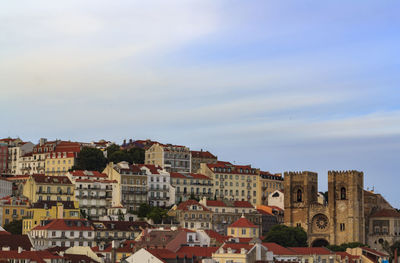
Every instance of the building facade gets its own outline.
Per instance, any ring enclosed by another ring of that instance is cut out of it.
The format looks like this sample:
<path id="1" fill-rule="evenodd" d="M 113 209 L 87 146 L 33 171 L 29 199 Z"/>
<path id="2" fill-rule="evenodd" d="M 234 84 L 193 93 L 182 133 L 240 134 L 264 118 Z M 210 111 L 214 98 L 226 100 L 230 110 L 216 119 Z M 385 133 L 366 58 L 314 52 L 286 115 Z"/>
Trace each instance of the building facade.
<path id="1" fill-rule="evenodd" d="M 121 162 L 117 164 L 109 163 L 103 172 L 108 175 L 109 179 L 116 180 L 119 186 L 120 187 L 116 188 L 120 190 L 120 198 L 122 205 L 128 209 L 128 212 L 135 211 L 139 208 L 140 204 L 148 202 L 148 190 L 146 170 L 140 168 L 140 166 L 135 165 L 131 165 L 127 162 Z"/>
<path id="2" fill-rule="evenodd" d="M 23 220 L 22 233 L 26 234 L 41 223 L 41 221 L 45 220 L 56 219 L 80 219 L 80 214 L 79 203 L 75 201 L 40 201 L 30 205 Z"/>
<path id="3" fill-rule="evenodd" d="M 29 198 L 32 203 L 39 201 L 74 201 L 74 186 L 68 177 L 64 176 L 46 176 L 43 174 L 34 174 L 29 177 L 26 182 L 23 188 L 23 195 Z"/>
<path id="4" fill-rule="evenodd" d="M 144 171 L 147 176 L 148 194 L 148 201 L 150 205 L 155 206 L 163 207 L 168 206 L 175 204 L 175 192 L 171 185 L 170 177 L 170 173 L 160 167 L 154 165 L 147 164 L 143 165 L 138 165 L 142 171 Z"/>
<path id="5" fill-rule="evenodd" d="M 179 205 L 172 208 L 169 213 L 170 216 L 174 216 L 176 220 L 182 227 L 195 230 L 196 229 L 212 229 L 213 225 L 212 224 L 212 220 L 213 212 L 198 202 L 194 200 L 189 200 L 179 204 Z"/>
<path id="6" fill-rule="evenodd" d="M 393 209 L 383 209 L 372 214 L 369 218 L 369 223 L 368 244 L 370 247 L 375 249 L 379 251 L 384 251 L 386 244 L 393 245 L 395 242 L 400 241 L 400 213 Z"/>
<path id="7" fill-rule="evenodd" d="M 217 156 L 215 156 L 208 151 L 204 151 L 203 150 L 199 151 L 191 151 L 191 172 L 193 173 L 197 173 L 200 168 L 200 163 L 214 164 L 218 162 Z"/>
<path id="8" fill-rule="evenodd" d="M 8 171 L 8 146 L 6 143 L 2 143 L 0 140 L 0 175 L 6 175 Z"/>
<path id="9" fill-rule="evenodd" d="M 26 214 L 27 210 L 29 207 L 29 201 L 27 198 L 23 197 L 13 197 L 7 196 L 0 199 L 0 218 L 1 226 L 5 226 L 3 225 L 10 223 L 15 220 L 21 220 Z"/>
<path id="10" fill-rule="evenodd" d="M 8 169 L 8 174 L 17 175 L 25 174 L 25 170 L 22 170 L 23 164 L 22 156 L 32 152 L 35 145 L 30 142 L 25 142 L 19 141 L 19 142 L 11 144 L 8 147 L 8 165 L 7 163 Z"/>
<path id="11" fill-rule="evenodd" d="M 151 164 L 159 166 L 165 169 L 169 172 L 190 173 L 191 171 L 191 153 L 188 147 L 176 145 L 155 143 L 151 147 L 146 150 L 145 155 L 145 164 Z"/>
<path id="12" fill-rule="evenodd" d="M 269 198 L 268 198 L 271 193 L 276 191 L 277 190 L 282 190 L 283 188 L 283 182 L 284 180 L 281 174 L 272 174 L 268 172 L 264 171 L 259 171 L 259 175 L 257 178 L 257 188 L 258 186 L 257 195 L 257 205 L 272 205 L 268 203 Z"/>
<path id="13" fill-rule="evenodd" d="M 106 174 L 95 171 L 85 171 L 79 170 L 67 173 L 67 176 L 75 186 L 75 198 L 79 203 L 82 212 L 85 216 L 96 220 L 103 216 L 107 215 L 107 210 L 114 206 L 120 205 L 120 199 L 117 180 L 110 180 Z"/>
<path id="14" fill-rule="evenodd" d="M 249 165 L 234 165 L 228 162 L 219 161 L 215 164 L 211 164 L 201 163 L 200 173 L 205 175 L 213 180 L 214 186 L 214 193 L 216 198 L 220 200 L 224 199 L 240 201 L 249 201 L 252 205 L 256 205 L 257 201 L 257 195 L 258 186 L 257 182 L 258 178 L 258 170 L 253 168 Z"/>
<path id="15" fill-rule="evenodd" d="M 365 232 L 364 215 L 363 184 L 363 173 L 356 171 L 346 171 L 344 172 L 328 171 L 328 204 L 322 204 L 318 203 L 318 177 L 316 173 L 308 172 L 286 172 L 284 178 L 285 208 L 284 217 L 285 224 L 289 226 L 300 226 L 307 232 L 310 245 L 314 246 L 339 245 L 343 243 L 356 242 L 365 243 L 364 230 Z"/>
<path id="16" fill-rule="evenodd" d="M 179 173 L 171 172 L 170 175 L 171 179 L 171 183 L 175 190 L 175 198 L 176 202 L 187 201 L 190 197 L 194 197 L 200 200 L 205 197 L 208 199 L 214 198 L 213 185 L 212 179 L 202 174 L 197 174 L 189 173 L 191 174 Z"/>

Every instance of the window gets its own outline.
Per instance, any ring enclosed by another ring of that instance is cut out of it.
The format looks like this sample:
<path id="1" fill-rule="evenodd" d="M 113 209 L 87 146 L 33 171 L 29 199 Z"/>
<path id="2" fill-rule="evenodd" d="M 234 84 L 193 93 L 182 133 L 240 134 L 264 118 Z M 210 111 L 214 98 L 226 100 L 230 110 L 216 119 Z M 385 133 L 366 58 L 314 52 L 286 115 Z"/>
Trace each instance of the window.
<path id="1" fill-rule="evenodd" d="M 344 187 L 342 187 L 340 193 L 340 199 L 342 200 L 346 200 L 346 188 Z"/>
<path id="2" fill-rule="evenodd" d="M 231 229 L 231 235 L 234 235 L 235 233 L 234 229 Z"/>
<path id="3" fill-rule="evenodd" d="M 9 214 L 10 213 L 8 208 L 7 210 L 6 208 L 5 213 L 5 214 Z"/>
<path id="4" fill-rule="evenodd" d="M 345 224 L 344 223 L 340 223 L 340 231 L 345 231 Z"/>
<path id="5" fill-rule="evenodd" d="M 242 229 L 242 235 L 246 235 L 246 229 Z"/>
<path id="6" fill-rule="evenodd" d="M 298 189 L 297 192 L 297 202 L 302 202 L 302 193 L 301 189 Z"/>

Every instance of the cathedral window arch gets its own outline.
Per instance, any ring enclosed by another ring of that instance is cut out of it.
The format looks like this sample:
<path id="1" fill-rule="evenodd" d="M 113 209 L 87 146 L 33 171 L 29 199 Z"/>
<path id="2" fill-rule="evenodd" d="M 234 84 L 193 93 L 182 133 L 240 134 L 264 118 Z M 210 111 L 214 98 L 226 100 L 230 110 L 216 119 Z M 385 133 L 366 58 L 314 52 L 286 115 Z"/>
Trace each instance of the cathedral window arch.
<path id="1" fill-rule="evenodd" d="M 302 202 L 303 201 L 303 197 L 302 190 L 300 189 L 298 189 L 296 194 L 296 198 L 297 202 Z"/>
<path id="2" fill-rule="evenodd" d="M 340 199 L 342 200 L 346 200 L 346 188 L 344 187 L 342 187 L 340 191 Z"/>

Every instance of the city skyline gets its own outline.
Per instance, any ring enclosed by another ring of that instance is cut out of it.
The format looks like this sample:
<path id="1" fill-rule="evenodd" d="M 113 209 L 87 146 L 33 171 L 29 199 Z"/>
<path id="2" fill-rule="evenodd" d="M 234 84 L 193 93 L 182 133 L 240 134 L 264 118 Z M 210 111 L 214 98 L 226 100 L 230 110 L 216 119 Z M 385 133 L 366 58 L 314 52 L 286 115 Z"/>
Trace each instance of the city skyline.
<path id="1" fill-rule="evenodd" d="M 365 173 L 365 187 L 373 188 L 396 207 L 400 207 L 396 184 L 400 149 L 400 100 L 398 68 L 400 37 L 397 33 L 400 22 L 397 14 L 400 4 L 394 1 L 379 3 L 374 1 L 321 3 L 306 1 L 288 4 L 269 1 L 246 3 L 238 1 L 152 1 L 148 2 L 122 1 L 110 3 L 104 1 L 32 2 L 22 3 L 7 2 L 0 11 L 2 33 L 0 39 L 1 124 L 0 137 L 16 137 L 36 143 L 39 138 L 85 141 L 104 139 L 121 143 L 123 139 L 152 139 L 161 142 L 186 145 L 194 150 L 205 149 L 217 155 L 219 159 L 253 166 L 273 172 L 308 170 L 318 172 L 321 192 L 326 190 L 327 170 L 359 170 Z"/>

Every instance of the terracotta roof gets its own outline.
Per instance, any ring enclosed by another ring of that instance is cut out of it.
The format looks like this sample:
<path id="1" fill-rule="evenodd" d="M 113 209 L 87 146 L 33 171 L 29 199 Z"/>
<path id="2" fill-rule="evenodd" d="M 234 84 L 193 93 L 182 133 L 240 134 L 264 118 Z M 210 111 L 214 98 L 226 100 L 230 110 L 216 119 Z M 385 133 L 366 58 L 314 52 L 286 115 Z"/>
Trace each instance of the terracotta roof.
<path id="1" fill-rule="evenodd" d="M 276 243 L 272 242 L 264 242 L 266 243 L 262 243 L 268 250 L 273 252 L 274 255 L 293 255 L 297 254 L 295 252 L 280 245 Z"/>
<path id="2" fill-rule="evenodd" d="M 53 184 L 72 184 L 70 180 L 67 176 L 47 176 L 43 174 L 35 174 L 30 176 L 34 179 L 36 183 Z"/>
<path id="3" fill-rule="evenodd" d="M 379 211 L 378 211 L 372 215 L 370 216 L 373 217 L 400 217 L 400 213 L 393 209 L 383 209 Z"/>
<path id="4" fill-rule="evenodd" d="M 34 261 L 38 263 L 46 263 L 45 259 L 62 259 L 62 257 L 57 255 L 55 255 L 48 251 L 23 251 L 19 254 L 17 250 L 13 250 L 11 251 L 0 251 L 0 259 L 28 259 L 32 261 Z"/>
<path id="5" fill-rule="evenodd" d="M 206 203 L 207 206 L 223 207 L 227 207 L 227 206 L 223 201 L 219 200 L 207 200 Z"/>
<path id="6" fill-rule="evenodd" d="M 188 174 L 184 174 L 175 172 L 170 172 L 170 177 L 173 178 L 193 179 L 206 180 L 210 180 L 210 178 L 202 174 L 192 173 Z"/>
<path id="7" fill-rule="evenodd" d="M 194 256 L 198 258 L 200 257 L 205 258 L 211 258 L 213 252 L 214 254 L 218 247 L 203 247 L 195 246 L 191 247 L 187 246 L 182 246 L 176 253 L 180 259 L 186 256 L 191 258 Z"/>
<path id="8" fill-rule="evenodd" d="M 117 183 L 117 181 L 115 180 L 102 180 L 86 179 L 76 179 L 75 182 L 90 183 L 103 183 L 108 184 L 113 183 Z"/>
<path id="9" fill-rule="evenodd" d="M 334 253 L 328 249 L 324 247 L 289 247 L 287 248 L 298 254 L 303 255 L 328 255 Z"/>
<path id="10" fill-rule="evenodd" d="M 346 258 L 347 257 L 350 263 L 355 262 L 355 260 L 361 259 L 360 258 L 360 256 L 358 256 L 352 255 L 346 252 L 335 252 L 335 254 L 340 256 L 342 260 Z"/>
<path id="11" fill-rule="evenodd" d="M 79 254 L 65 254 L 64 253 L 63 258 L 69 261 L 66 262 L 71 263 L 98 263 L 98 261 L 96 261 L 89 257 L 85 255 Z"/>
<path id="12" fill-rule="evenodd" d="M 382 257 L 388 257 L 388 255 L 380 252 L 376 250 L 366 247 L 362 247 L 362 249 L 368 252 L 376 255 Z"/>
<path id="13" fill-rule="evenodd" d="M 150 164 L 135 164 L 140 168 L 141 168 L 145 167 L 149 169 L 152 175 L 153 174 L 160 174 L 158 170 L 162 170 L 163 169 L 159 166 L 154 165 Z"/>
<path id="14" fill-rule="evenodd" d="M 167 249 L 146 249 L 147 251 L 156 257 L 163 262 L 167 262 L 163 260 L 165 259 L 176 259 L 176 254 L 171 251 Z"/>
<path id="15" fill-rule="evenodd" d="M 261 209 L 257 209 L 257 212 L 261 213 L 259 214 L 270 215 L 275 215 L 273 214 Z"/>
<path id="16" fill-rule="evenodd" d="M 36 226 L 33 230 L 77 230 L 88 231 L 93 230 L 95 229 L 91 226 L 89 221 L 84 219 L 55 219 L 51 220 L 48 220 L 45 225 L 41 226 L 43 225 Z"/>
<path id="17" fill-rule="evenodd" d="M 234 201 L 234 205 L 235 207 L 248 208 L 254 208 L 254 207 L 250 202 L 246 201 Z"/>
<path id="18" fill-rule="evenodd" d="M 136 251 L 136 247 L 135 247 L 137 242 L 134 240 L 127 240 L 120 244 L 120 246 L 115 250 L 120 253 L 126 252 L 133 253 Z"/>
<path id="19" fill-rule="evenodd" d="M 229 239 L 229 237 L 228 236 L 224 236 L 213 230 L 204 230 L 209 237 L 215 239 L 217 242 L 222 243 Z"/>
<path id="20" fill-rule="evenodd" d="M 202 174 L 192 173 L 190 173 L 190 176 L 194 179 L 209 180 L 210 180 L 210 178 Z"/>
<path id="21" fill-rule="evenodd" d="M 202 207 L 204 211 L 210 211 L 209 209 L 202 205 L 198 202 L 195 200 L 188 200 L 179 204 L 177 209 L 180 210 L 186 211 L 189 210 L 189 206 L 194 205 L 196 205 Z"/>
<path id="22" fill-rule="evenodd" d="M 30 250 L 32 247 L 32 245 L 27 235 L 0 235 L 0 248 L 3 247 L 10 247 L 10 250 L 18 250 L 18 247 L 22 247 L 25 250 Z"/>
<path id="23" fill-rule="evenodd" d="M 213 164 L 207 164 L 207 167 L 211 168 L 209 169 L 220 168 L 225 168 L 225 171 L 217 171 L 217 173 L 234 174 L 241 174 L 252 175 L 256 175 L 255 171 L 256 170 L 250 166 L 252 165 L 234 165 L 228 162 L 218 161 L 217 163 Z M 230 171 L 228 170 L 229 168 L 230 170 Z M 254 170 L 254 174 L 253 172 Z"/>
<path id="24" fill-rule="evenodd" d="M 249 220 L 242 216 L 241 218 L 240 218 L 229 226 L 229 227 L 233 227 L 250 228 L 259 228 L 251 222 Z"/>
<path id="25" fill-rule="evenodd" d="M 204 158 L 217 159 L 217 157 L 212 154 L 208 151 L 191 151 L 192 157 L 197 158 Z"/>
<path id="26" fill-rule="evenodd" d="M 182 178 L 187 179 L 188 177 L 183 174 L 175 172 L 170 172 L 170 177 L 173 178 Z"/>

